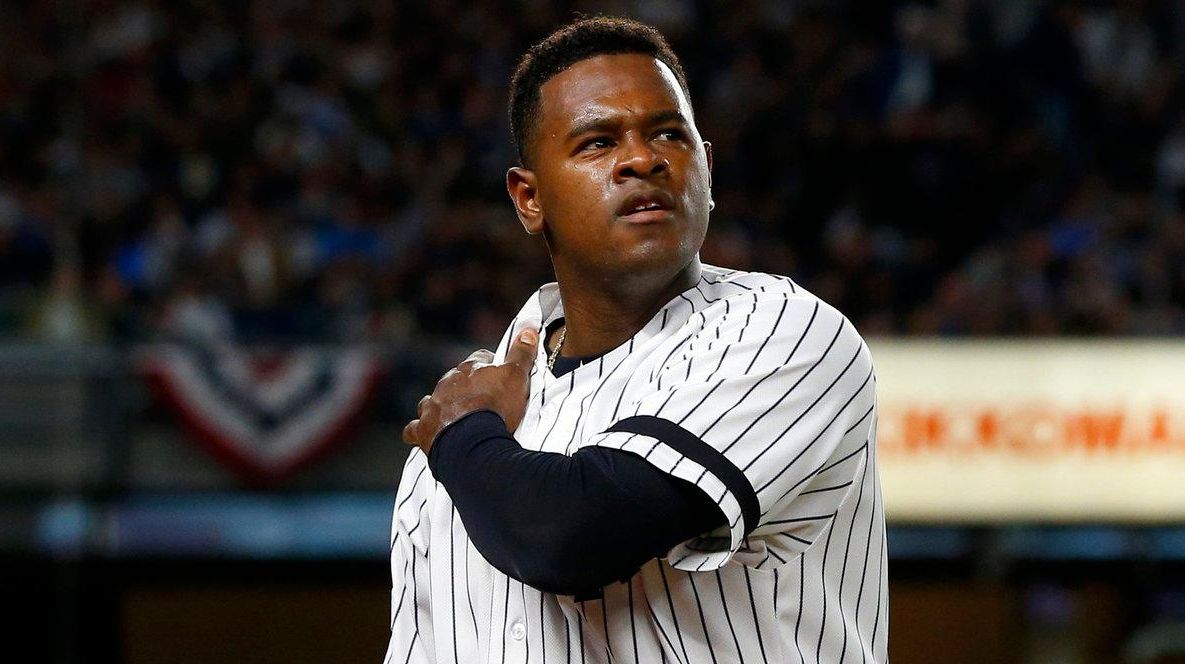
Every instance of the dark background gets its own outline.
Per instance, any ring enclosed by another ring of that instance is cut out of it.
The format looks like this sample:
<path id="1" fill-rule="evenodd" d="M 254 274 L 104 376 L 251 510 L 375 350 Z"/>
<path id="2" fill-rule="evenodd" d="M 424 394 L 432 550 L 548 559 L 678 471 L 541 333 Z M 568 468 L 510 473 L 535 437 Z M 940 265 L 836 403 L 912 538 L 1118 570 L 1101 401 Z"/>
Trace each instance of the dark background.
<path id="1" fill-rule="evenodd" d="M 208 2 L 18 1 L 0 3 L 0 587 L 17 614 L 9 649 L 31 662 L 379 662 L 387 631 L 386 524 L 403 451 L 397 435 L 417 397 L 473 345 L 492 346 L 524 299 L 551 275 L 544 248 L 522 233 L 504 192 L 503 173 L 514 161 L 505 111 L 508 76 L 524 48 L 578 12 L 628 14 L 659 26 L 685 61 L 701 133 L 715 145 L 714 210 L 705 261 L 787 274 L 838 307 L 868 336 L 1179 337 L 1185 330 L 1185 11 L 1174 1 L 711 2 Z M 990 526 L 892 524 L 892 658 L 902 662 L 1116 662 L 1150 642 L 1185 635 L 1185 545 L 1176 524 L 998 524 Z M 279 486 L 250 487 L 189 443 L 132 372 L 132 354 L 141 343 L 165 341 L 274 347 L 371 345 L 393 368 L 362 435 L 347 447 Z"/>

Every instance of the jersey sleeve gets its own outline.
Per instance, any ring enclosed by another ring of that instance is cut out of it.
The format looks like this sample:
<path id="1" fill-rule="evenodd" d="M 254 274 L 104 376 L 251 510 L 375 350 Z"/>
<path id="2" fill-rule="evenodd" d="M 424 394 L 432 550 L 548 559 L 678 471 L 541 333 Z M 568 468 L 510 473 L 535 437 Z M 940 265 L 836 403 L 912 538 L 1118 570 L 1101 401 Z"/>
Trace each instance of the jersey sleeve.
<path id="1" fill-rule="evenodd" d="M 783 563 L 807 548 L 833 517 L 866 462 L 875 418 L 874 382 L 870 352 L 851 324 L 836 310 L 814 298 L 799 295 L 757 293 L 716 306 L 689 322 L 684 333 L 663 348 L 667 355 L 647 375 L 635 378 L 634 398 L 622 412 L 626 413 L 591 443 L 637 453 L 663 471 L 693 483 L 719 506 L 729 526 L 679 544 L 667 556 L 671 565 L 693 571 L 715 569 L 732 560 L 754 566 Z"/>
<path id="2" fill-rule="evenodd" d="M 432 637 L 431 613 L 430 609 L 431 589 L 428 562 L 428 521 L 427 496 L 433 481 L 424 455 L 413 449 L 406 462 L 396 496 L 390 543 L 391 591 L 390 636 L 384 662 L 402 662 L 427 663 Z"/>

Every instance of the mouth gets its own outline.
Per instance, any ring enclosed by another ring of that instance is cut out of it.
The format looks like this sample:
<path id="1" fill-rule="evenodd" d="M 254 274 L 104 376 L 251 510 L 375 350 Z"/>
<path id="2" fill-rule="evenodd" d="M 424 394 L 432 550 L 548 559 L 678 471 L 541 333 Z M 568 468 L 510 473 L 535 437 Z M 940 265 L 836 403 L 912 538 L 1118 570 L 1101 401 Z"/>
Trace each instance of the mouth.
<path id="1" fill-rule="evenodd" d="M 630 223 L 655 223 L 668 220 L 675 206 L 673 197 L 664 191 L 656 190 L 651 192 L 639 193 L 628 196 L 619 208 L 617 212 L 618 217 Z"/>

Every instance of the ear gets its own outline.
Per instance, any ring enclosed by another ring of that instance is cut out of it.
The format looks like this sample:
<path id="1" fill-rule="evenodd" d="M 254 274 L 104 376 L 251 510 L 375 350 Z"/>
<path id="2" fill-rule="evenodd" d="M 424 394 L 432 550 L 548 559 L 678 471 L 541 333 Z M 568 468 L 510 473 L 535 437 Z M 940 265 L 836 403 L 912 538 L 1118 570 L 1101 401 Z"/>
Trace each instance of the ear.
<path id="1" fill-rule="evenodd" d="M 542 232 L 544 225 L 543 209 L 538 198 L 537 180 L 534 171 L 521 167 L 511 167 L 506 174 L 506 184 L 508 193 L 514 205 L 520 222 L 528 234 L 534 235 Z"/>
<path id="2" fill-rule="evenodd" d="M 712 144 L 707 141 L 703 141 L 703 145 L 705 152 L 708 176 L 709 200 L 709 212 L 715 209 L 715 202 L 711 195 L 713 159 Z"/>
<path id="3" fill-rule="evenodd" d="M 705 150 L 709 179 L 709 187 L 711 184 L 711 177 L 713 166 L 713 155 L 712 144 L 707 141 L 703 141 L 703 146 Z"/>

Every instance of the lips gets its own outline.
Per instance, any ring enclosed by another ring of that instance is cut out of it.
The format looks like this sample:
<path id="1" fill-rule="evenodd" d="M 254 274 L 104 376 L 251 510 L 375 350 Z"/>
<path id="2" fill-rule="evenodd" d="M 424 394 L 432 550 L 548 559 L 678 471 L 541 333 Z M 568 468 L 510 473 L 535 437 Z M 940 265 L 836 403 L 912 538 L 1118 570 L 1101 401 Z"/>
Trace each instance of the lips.
<path id="1" fill-rule="evenodd" d="M 671 210 L 675 207 L 673 197 L 665 191 L 659 190 L 644 192 L 638 192 L 627 197 L 617 211 L 618 216 L 630 222 L 637 223 L 650 223 L 667 219 Z"/>

